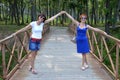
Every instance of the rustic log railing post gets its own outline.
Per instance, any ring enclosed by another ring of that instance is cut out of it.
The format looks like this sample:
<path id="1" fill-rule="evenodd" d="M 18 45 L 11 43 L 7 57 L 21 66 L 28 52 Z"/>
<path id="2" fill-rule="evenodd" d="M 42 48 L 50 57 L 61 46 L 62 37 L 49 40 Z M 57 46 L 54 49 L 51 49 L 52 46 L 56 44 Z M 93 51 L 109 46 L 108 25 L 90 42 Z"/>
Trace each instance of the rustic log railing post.
<path id="1" fill-rule="evenodd" d="M 114 76 L 116 80 L 119 80 L 120 76 L 119 71 L 118 71 L 120 67 L 119 62 L 119 54 L 120 44 L 120 40 L 111 36 L 107 34 L 103 31 L 99 29 L 91 27 L 88 28 L 91 33 L 88 32 L 88 37 L 90 40 L 89 39 L 91 50 L 92 55 L 100 62 L 102 66 L 103 66 Z M 15 72 L 26 58 L 26 56 L 23 56 L 22 58 L 23 52 L 24 50 L 27 56 L 28 52 L 29 53 L 26 48 L 27 46 L 24 44 L 26 39 L 30 39 L 28 30 L 26 30 L 22 32 L 21 31 L 23 30 L 20 30 L 9 36 L 4 39 L 0 40 L 0 50 L 2 54 L 2 63 L 3 71 L 3 75 L 0 75 L 0 77 L 2 76 L 4 80 L 6 79 L 6 80 L 10 78 Z M 63 14 L 66 14 L 67 17 L 71 19 L 74 23 L 71 25 L 75 27 L 69 27 L 72 29 L 73 33 L 75 33 L 76 25 L 75 23 L 79 22 L 77 21 L 76 20 L 72 18 L 72 16 L 67 13 L 68 12 L 62 11 L 61 12 L 54 16 L 48 19 L 45 23 L 46 24 L 50 22 L 59 16 Z M 10 42 L 11 39 L 15 39 L 13 40 L 16 41 L 12 46 L 12 50 L 11 51 L 7 45 L 7 43 L 5 45 L 5 41 L 6 42 Z M 114 45 L 110 50 L 109 47 L 105 39 L 105 38 L 109 39 L 113 41 L 114 41 Z M 115 47 L 116 49 L 115 53 L 116 55 L 116 59 L 115 57 L 116 62 L 115 62 L 116 64 L 115 65 L 111 56 L 112 53 L 111 52 Z M 11 63 L 12 59 L 17 60 L 17 63 L 12 70 L 9 71 L 9 70 Z M 10 59 L 8 63 L 9 64 L 6 64 L 6 60 L 5 56 L 7 55 L 6 52 L 7 51 L 9 51 Z M 112 67 L 110 69 L 104 62 L 105 58 L 108 58 L 109 60 L 110 65 L 108 65 Z M 20 49 L 19 46 L 17 47 L 18 49 L 16 54 L 14 54 L 18 41 L 20 44 Z M 97 42 L 97 38 L 96 34 L 101 37 L 101 41 Z M 49 30 L 49 28 L 48 27 L 44 27 L 47 29 L 44 29 L 43 34 Z M 23 38 L 22 36 L 22 38 L 17 35 L 19 35 L 22 34 L 25 36 Z M 98 42 L 101 42 L 101 45 L 97 45 L 100 43 Z M 97 56 L 94 52 L 98 53 Z M 104 54 L 104 49 L 106 51 Z M 15 55 L 17 54 L 17 59 Z M 104 58 L 103 54 L 104 55 L 106 56 Z M 29 35 L 28 37 L 25 35 Z"/>
<path id="2" fill-rule="evenodd" d="M 103 43 L 102 39 L 100 39 L 101 45 L 101 51 L 100 49 L 101 53 L 101 64 L 103 60 L 103 53 L 102 55 L 103 49 Z M 101 38 L 103 37 L 102 35 Z"/>
<path id="3" fill-rule="evenodd" d="M 119 43 L 117 43 L 116 48 L 116 80 L 119 78 L 119 73 L 118 75 L 119 71 L 118 72 L 119 69 L 119 47 L 120 49 L 119 45 L 120 45 Z"/>
<path id="4" fill-rule="evenodd" d="M 3 71 L 3 79 L 5 79 L 7 75 L 6 63 L 5 60 L 5 47 L 3 43 L 2 45 L 2 59 Z"/>
<path id="5" fill-rule="evenodd" d="M 0 78 L 4 79 L 2 80 L 7 80 L 11 78 L 14 73 L 18 70 L 20 66 L 25 60 L 29 54 L 30 52 L 27 47 L 28 47 L 28 43 L 27 40 L 28 42 L 30 37 L 30 33 L 29 29 L 25 28 L 23 28 L 21 29 L 7 37 L 1 40 L 0 41 L 0 52 L 2 56 L 2 64 L 1 66 L 3 70 L 1 71 L 0 72 L 2 72 L 2 74 L 0 74 Z M 45 21 L 45 25 L 44 25 L 42 34 L 44 35 L 45 33 L 49 32 L 50 28 L 48 24 L 53 20 L 64 13 L 65 12 L 61 12 L 59 13 Z M 14 66 L 11 67 L 12 63 L 13 60 L 15 62 Z M 7 59 L 8 61 L 6 62 L 6 56 L 10 57 Z"/>
<path id="6" fill-rule="evenodd" d="M 106 70 L 112 74 L 115 80 L 120 80 L 120 76 L 119 69 L 120 68 L 119 61 L 120 60 L 119 57 L 120 44 L 120 40 L 109 35 L 103 31 L 99 29 L 91 27 L 90 25 L 88 28 L 88 37 L 90 40 L 89 39 L 90 47 L 91 51 L 90 51 L 95 58 L 99 61 L 104 68 L 106 68 Z M 73 26 L 70 28 L 72 32 L 74 30 L 71 28 L 77 27 L 75 26 L 73 27 L 74 24 L 78 24 L 79 22 L 76 20 L 70 15 L 66 12 L 65 14 L 71 19 L 73 23 L 71 25 Z M 117 56 L 114 58 L 116 61 L 113 60 L 113 56 L 111 56 L 113 49 L 115 52 L 113 55 L 115 54 Z M 113 44 L 111 48 L 109 45 L 109 41 L 107 41 L 110 40 L 112 40 Z M 105 61 L 106 57 L 108 61 L 109 59 L 109 64 L 111 65 L 106 65 Z M 99 39 L 98 40 L 95 38 L 99 36 L 100 37 L 100 41 L 98 41 Z M 106 41 L 106 38 L 109 39 Z"/>

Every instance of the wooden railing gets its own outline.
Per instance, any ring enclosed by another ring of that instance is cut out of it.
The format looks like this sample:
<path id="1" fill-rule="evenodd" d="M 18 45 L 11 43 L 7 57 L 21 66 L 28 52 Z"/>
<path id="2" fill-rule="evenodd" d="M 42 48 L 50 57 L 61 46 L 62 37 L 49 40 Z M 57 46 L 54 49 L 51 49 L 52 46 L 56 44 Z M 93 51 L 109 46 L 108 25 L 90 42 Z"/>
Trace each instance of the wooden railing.
<path id="1" fill-rule="evenodd" d="M 31 30 L 29 30 L 29 29 L 25 27 L 26 28 L 23 28 L 14 33 L 7 37 L 1 40 L 0 41 L 0 80 L 6 80 L 10 79 L 13 75 L 20 67 L 20 66 L 25 60 L 28 56 L 30 52 L 28 49 L 28 44 L 31 32 Z M 49 31 L 50 29 L 49 24 L 48 26 L 49 22 L 50 22 L 56 18 L 64 13 L 65 12 L 61 12 L 59 13 L 54 16 L 53 16 L 45 21 L 45 23 L 43 31 L 43 35 Z"/>
<path id="2" fill-rule="evenodd" d="M 102 67 L 108 71 L 112 76 L 115 80 L 119 80 L 120 78 L 120 66 L 119 62 L 120 64 L 120 60 L 119 56 L 120 58 L 119 52 L 120 54 L 119 50 L 120 52 L 120 40 L 109 35 L 108 35 L 103 31 L 99 29 L 95 30 L 91 28 L 90 29 L 88 28 L 89 29 L 88 32 L 89 43 L 90 45 L 91 51 L 90 51 L 93 56 L 101 63 Z M 69 28 L 75 35 L 76 24 L 72 23 L 69 27 Z"/>
<path id="3" fill-rule="evenodd" d="M 2 60 L 0 62 L 0 78 L 4 79 L 5 80 L 9 79 L 16 71 L 18 69 L 19 69 L 21 64 L 22 64 L 29 54 L 28 46 L 28 42 L 30 37 L 30 31 L 28 30 L 23 31 L 25 32 L 19 32 L 19 31 L 2 40 L 0 40 L 0 57 Z M 116 80 L 119 80 L 120 76 L 120 72 L 119 68 L 120 68 L 119 62 L 120 60 L 119 56 L 120 44 L 120 40 L 109 35 L 108 35 L 103 31 L 99 29 L 95 29 L 91 27 L 89 27 L 88 36 L 91 50 L 91 54 L 100 62 L 102 66 L 112 74 Z M 64 14 L 73 21 L 73 24 L 69 25 L 71 26 L 69 27 L 72 32 L 75 33 L 76 26 L 76 22 L 78 22 L 71 16 L 66 12 L 65 11 L 61 11 L 61 12 L 52 17 L 48 19 L 45 23 L 48 23 L 56 18 L 61 15 Z M 46 26 L 44 30 L 43 34 L 49 30 L 49 27 Z"/>
<path id="4" fill-rule="evenodd" d="M 18 31 L 9 36 L 4 39 L 0 40 L 0 78 L 4 80 L 8 80 L 16 71 L 17 70 L 21 67 L 20 66 L 25 60 L 29 54 L 30 52 L 28 49 L 28 44 L 30 36 L 30 32 L 31 34 L 30 30 L 26 30 L 22 32 L 20 32 Z M 46 24 L 45 23 L 43 31 L 43 35 L 47 32 L 49 32 L 47 31 L 51 28 Z"/>
<path id="5" fill-rule="evenodd" d="M 101 63 L 101 65 L 115 78 L 113 79 L 120 80 L 120 66 L 119 61 L 120 63 L 120 59 L 119 56 L 120 58 L 119 52 L 120 54 L 119 50 L 120 52 L 120 40 L 109 35 L 105 32 L 97 28 L 96 28 L 89 26 L 88 27 L 88 34 L 89 42 L 91 50 L 91 54 Z M 67 16 L 68 17 L 72 20 L 73 24 L 70 25 L 70 29 L 75 35 L 76 31 L 75 33 L 76 26 L 79 22 L 76 20 L 70 15 L 66 12 L 65 13 Z"/>

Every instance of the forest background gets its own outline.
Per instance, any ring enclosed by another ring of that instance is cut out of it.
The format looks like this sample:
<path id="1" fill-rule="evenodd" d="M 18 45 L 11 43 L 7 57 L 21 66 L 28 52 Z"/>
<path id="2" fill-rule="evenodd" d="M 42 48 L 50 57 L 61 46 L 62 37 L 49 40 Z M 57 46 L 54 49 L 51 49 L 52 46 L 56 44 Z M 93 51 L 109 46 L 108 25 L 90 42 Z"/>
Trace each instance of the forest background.
<path id="1" fill-rule="evenodd" d="M 120 31 L 119 26 L 120 28 L 120 0 L 0 0 L 0 39 L 1 39 L 20 29 L 31 22 L 32 21 L 36 20 L 37 15 L 40 13 L 44 13 L 47 17 L 47 19 L 53 16 L 63 10 L 68 12 L 71 15 L 77 20 L 79 21 L 79 15 L 82 13 L 86 13 L 88 16 L 87 23 L 94 27 L 95 27 L 99 28 L 103 30 L 109 34 L 118 38 L 120 38 L 120 34 L 119 36 Z M 59 17 L 49 24 L 56 26 L 65 26 L 69 24 L 70 22 L 70 21 L 65 15 Z"/>

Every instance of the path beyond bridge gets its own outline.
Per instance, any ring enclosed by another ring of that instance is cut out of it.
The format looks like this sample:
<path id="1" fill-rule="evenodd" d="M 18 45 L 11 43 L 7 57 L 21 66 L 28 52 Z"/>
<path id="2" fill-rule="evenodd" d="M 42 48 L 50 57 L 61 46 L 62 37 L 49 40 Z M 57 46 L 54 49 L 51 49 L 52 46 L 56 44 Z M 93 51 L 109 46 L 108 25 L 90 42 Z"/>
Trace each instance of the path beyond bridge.
<path id="1" fill-rule="evenodd" d="M 38 54 L 35 62 L 35 66 L 38 73 L 39 74 L 35 75 L 28 71 L 28 63 L 29 61 L 27 59 L 21 67 L 21 69 L 19 69 L 11 79 L 12 80 L 112 80 L 111 78 L 106 72 L 94 58 L 95 57 L 91 57 L 93 56 L 89 54 L 88 57 L 89 64 L 89 68 L 84 71 L 81 70 L 81 55 L 76 53 L 76 45 L 69 40 L 72 38 L 72 33 L 71 35 L 68 31 L 68 28 L 64 27 L 51 27 L 51 29 L 49 33 L 45 35 L 45 36 L 42 42 L 41 49 Z"/>

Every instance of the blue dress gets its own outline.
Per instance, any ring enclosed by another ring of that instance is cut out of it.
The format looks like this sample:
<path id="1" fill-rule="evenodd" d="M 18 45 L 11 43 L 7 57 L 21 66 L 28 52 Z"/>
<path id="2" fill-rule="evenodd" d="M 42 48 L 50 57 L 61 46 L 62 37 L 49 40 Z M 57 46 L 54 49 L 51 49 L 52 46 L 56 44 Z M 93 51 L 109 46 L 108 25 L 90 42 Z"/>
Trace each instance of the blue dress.
<path id="1" fill-rule="evenodd" d="M 76 28 L 77 32 L 76 37 L 77 51 L 79 53 L 86 54 L 84 53 L 89 53 L 90 50 L 89 45 L 88 38 L 87 37 L 87 33 L 86 35 L 87 31 L 87 27 L 83 28 L 80 28 L 79 26 Z"/>

